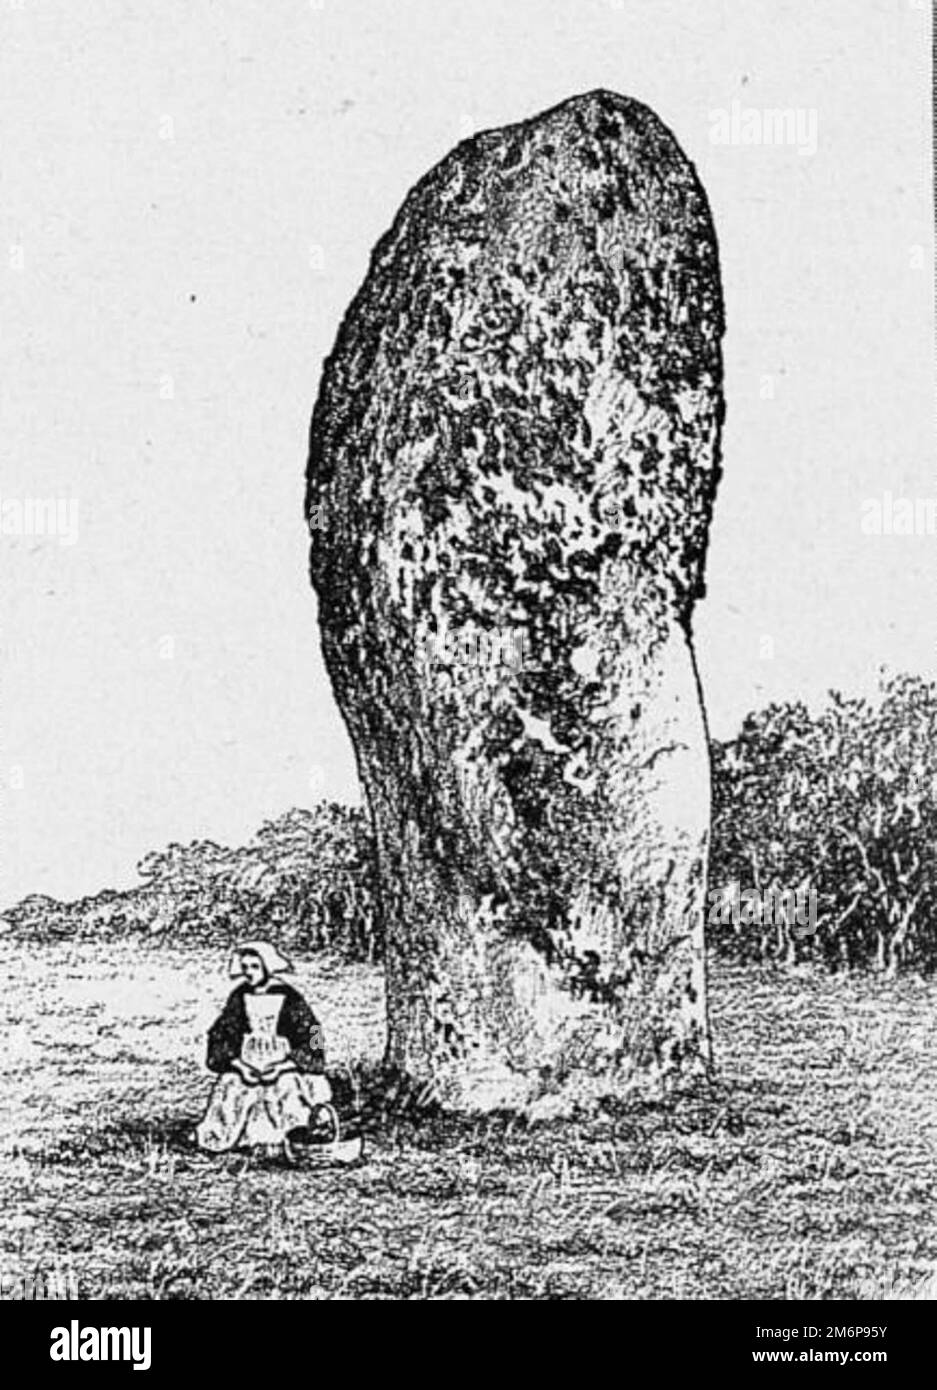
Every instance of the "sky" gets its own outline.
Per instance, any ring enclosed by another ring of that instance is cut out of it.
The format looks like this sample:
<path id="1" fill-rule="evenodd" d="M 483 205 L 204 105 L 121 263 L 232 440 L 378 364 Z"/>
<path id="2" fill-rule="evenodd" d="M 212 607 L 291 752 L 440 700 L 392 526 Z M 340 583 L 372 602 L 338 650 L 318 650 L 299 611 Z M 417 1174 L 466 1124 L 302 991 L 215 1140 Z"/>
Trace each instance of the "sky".
<path id="1" fill-rule="evenodd" d="M 648 103 L 674 132 L 707 187 L 719 238 L 726 303 L 724 472 L 711 539 L 707 594 L 694 623 L 712 733 L 727 738 L 746 712 L 774 700 L 820 700 L 828 688 L 870 692 L 880 665 L 937 676 L 937 534 L 894 534 L 895 501 L 936 499 L 929 7 L 914 0 L 511 0 L 224 0 L 2 0 L 0 41 L 0 908 L 33 891 L 65 898 L 132 883 L 140 857 L 175 840 L 244 841 L 264 819 L 323 797 L 358 800 L 353 754 L 322 666 L 302 510 L 307 427 L 323 361 L 376 242 L 413 183 L 467 134 L 525 118 L 576 93 L 603 86 Z M 769 142 L 762 112 L 792 112 Z"/>

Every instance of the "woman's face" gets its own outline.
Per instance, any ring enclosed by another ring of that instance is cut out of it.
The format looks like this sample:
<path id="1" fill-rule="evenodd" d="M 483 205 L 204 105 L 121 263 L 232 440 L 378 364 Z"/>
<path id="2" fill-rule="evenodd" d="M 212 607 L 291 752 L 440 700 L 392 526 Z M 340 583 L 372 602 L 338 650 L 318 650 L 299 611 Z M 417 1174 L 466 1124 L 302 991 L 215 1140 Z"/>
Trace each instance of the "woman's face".
<path id="1" fill-rule="evenodd" d="M 241 955 L 242 972 L 248 984 L 253 988 L 263 984 L 266 979 L 266 971 L 260 957 L 251 952 L 246 952 Z"/>

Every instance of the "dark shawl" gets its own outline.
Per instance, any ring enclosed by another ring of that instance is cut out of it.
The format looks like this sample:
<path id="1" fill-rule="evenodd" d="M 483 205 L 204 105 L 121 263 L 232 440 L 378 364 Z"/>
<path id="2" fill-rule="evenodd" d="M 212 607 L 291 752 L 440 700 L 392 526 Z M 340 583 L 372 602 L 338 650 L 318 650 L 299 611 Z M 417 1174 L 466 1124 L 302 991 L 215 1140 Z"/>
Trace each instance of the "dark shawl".
<path id="1" fill-rule="evenodd" d="M 322 1031 L 312 1010 L 297 990 L 285 982 L 277 981 L 270 985 L 268 993 L 285 995 L 277 1025 L 277 1034 L 287 1039 L 293 1060 L 301 1071 L 323 1073 L 325 1066 L 324 1042 Z M 244 998 L 250 986 L 242 984 L 231 993 L 222 1012 L 208 1033 L 207 1066 L 213 1073 L 229 1071 L 234 1060 L 239 1056 L 243 1039 L 249 1028 Z"/>

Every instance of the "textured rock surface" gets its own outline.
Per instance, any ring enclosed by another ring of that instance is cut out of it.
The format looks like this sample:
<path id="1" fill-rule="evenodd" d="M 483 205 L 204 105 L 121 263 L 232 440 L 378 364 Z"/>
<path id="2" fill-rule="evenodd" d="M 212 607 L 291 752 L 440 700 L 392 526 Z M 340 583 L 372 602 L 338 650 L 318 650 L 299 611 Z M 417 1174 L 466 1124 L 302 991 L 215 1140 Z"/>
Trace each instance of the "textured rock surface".
<path id="1" fill-rule="evenodd" d="M 522 123 L 464 141 L 416 186 L 378 247 L 326 365 L 312 424 L 307 496 L 313 529 L 312 564 L 326 663 L 354 744 L 378 845 L 380 886 L 388 936 L 388 1059 L 454 1106 L 487 1108 L 609 1091 L 690 1068 L 708 1053 L 701 923 L 709 813 L 708 754 L 688 622 L 702 585 L 707 533 L 719 470 L 722 307 L 715 238 L 703 189 L 672 136 L 647 107 L 606 92 L 593 92 Z"/>

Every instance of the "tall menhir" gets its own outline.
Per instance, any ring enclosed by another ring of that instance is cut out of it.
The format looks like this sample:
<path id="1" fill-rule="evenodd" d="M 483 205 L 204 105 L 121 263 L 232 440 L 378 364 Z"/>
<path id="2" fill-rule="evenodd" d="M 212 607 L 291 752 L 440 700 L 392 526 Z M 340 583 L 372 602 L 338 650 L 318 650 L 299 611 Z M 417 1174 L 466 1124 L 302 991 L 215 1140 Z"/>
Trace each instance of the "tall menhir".
<path id="1" fill-rule="evenodd" d="M 377 249 L 326 363 L 312 421 L 307 506 L 316 519 L 311 560 L 325 661 L 353 743 L 375 834 L 379 898 L 387 939 L 388 1061 L 447 1105 L 467 1109 L 524 1106 L 538 1112 L 694 1071 L 709 1055 L 702 938 L 710 796 L 707 739 L 691 639 L 691 611 L 700 594 L 720 456 L 723 312 L 716 240 L 705 194 L 691 165 L 659 118 L 638 102 L 596 90 L 526 121 L 465 140 L 415 186 Z M 481 651 L 489 632 L 518 634 L 524 662 L 440 661 L 438 634 L 462 634 L 454 650 Z"/>

